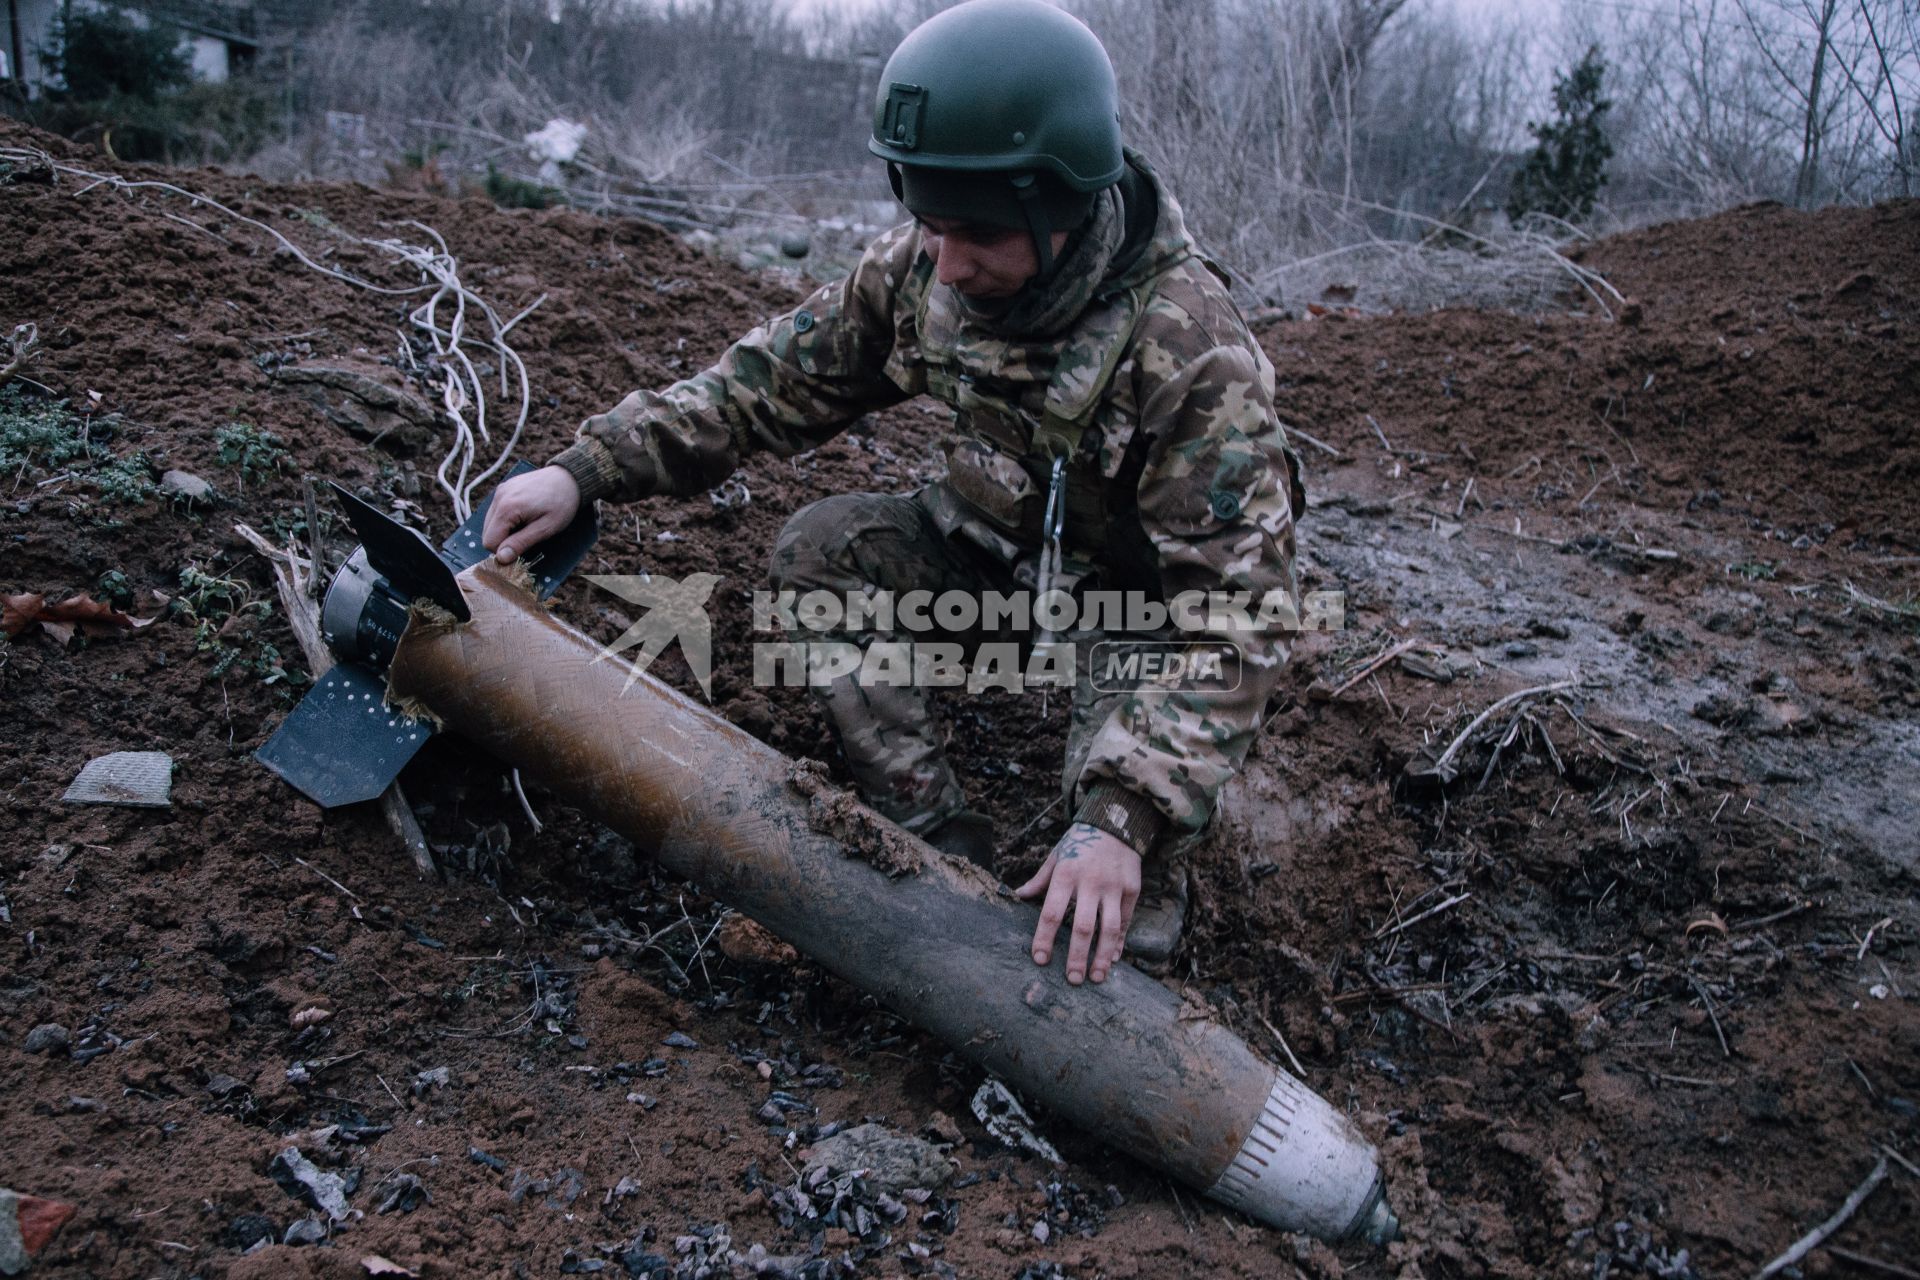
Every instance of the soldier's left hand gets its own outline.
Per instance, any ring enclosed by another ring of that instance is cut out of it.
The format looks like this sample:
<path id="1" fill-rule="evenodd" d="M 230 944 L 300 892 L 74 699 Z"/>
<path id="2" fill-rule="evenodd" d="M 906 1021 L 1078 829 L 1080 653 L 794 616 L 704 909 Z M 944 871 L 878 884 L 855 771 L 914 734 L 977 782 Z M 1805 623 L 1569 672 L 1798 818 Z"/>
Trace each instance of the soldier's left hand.
<path id="1" fill-rule="evenodd" d="M 1071 907 L 1073 919 L 1066 970 L 1069 983 L 1077 985 L 1088 975 L 1090 952 L 1092 981 L 1102 983 L 1120 957 L 1141 887 L 1141 859 L 1128 844 L 1111 834 L 1082 822 L 1070 826 L 1033 878 L 1014 892 L 1024 900 L 1045 894 L 1040 920 L 1031 946 L 1035 964 L 1048 964 L 1057 934 Z"/>

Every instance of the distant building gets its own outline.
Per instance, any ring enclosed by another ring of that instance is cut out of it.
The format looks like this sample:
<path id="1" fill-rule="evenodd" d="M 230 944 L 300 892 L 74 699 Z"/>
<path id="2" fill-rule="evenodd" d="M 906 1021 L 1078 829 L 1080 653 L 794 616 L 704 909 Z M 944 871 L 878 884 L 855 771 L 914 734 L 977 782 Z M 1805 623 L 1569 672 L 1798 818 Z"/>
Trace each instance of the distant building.
<path id="1" fill-rule="evenodd" d="M 260 3 L 243 0 L 69 0 L 5 0 L 5 46 L 0 48 L 0 79 L 18 80 L 32 97 L 47 89 L 49 80 L 41 55 L 51 42 L 55 20 L 62 12 L 120 10 L 139 22 L 161 22 L 181 31 L 183 51 L 190 54 L 194 77 L 207 82 L 225 82 L 235 71 L 251 64 L 281 26 L 276 20 L 289 6 L 283 3 Z"/>

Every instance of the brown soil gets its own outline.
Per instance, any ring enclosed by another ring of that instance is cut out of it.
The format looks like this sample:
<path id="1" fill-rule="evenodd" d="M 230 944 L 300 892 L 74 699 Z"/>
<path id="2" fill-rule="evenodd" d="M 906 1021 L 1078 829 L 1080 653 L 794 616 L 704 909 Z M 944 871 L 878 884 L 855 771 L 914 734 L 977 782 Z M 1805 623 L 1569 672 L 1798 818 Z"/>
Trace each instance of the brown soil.
<path id="1" fill-rule="evenodd" d="M 1631 300 L 1620 316 L 1463 313 L 1278 322 L 1263 329 L 1289 414 L 1318 439 L 1302 563 L 1310 584 L 1348 590 L 1347 630 L 1305 639 L 1198 881 L 1193 927 L 1172 979 L 1277 1060 L 1283 1035 L 1314 1089 L 1347 1107 L 1382 1145 L 1408 1239 L 1384 1253 L 1319 1246 L 1255 1226 L 1040 1118 L 1069 1163 L 1060 1171 L 996 1144 L 968 1113 L 978 1071 L 535 791 L 536 834 L 492 761 L 437 739 L 405 777 L 447 877 L 420 882 L 371 806 L 322 814 L 251 761 L 293 696 L 261 679 L 263 643 L 297 652 L 279 619 L 205 629 L 180 616 L 115 639 L 27 632 L 0 650 L 0 800 L 11 829 L 0 873 L 0 1185 L 79 1205 L 35 1273 L 93 1277 L 363 1275 L 372 1254 L 431 1275 L 555 1275 L 657 1254 L 691 1277 L 722 1246 L 813 1260 L 809 1274 L 1017 1276 L 1746 1276 L 1835 1209 L 1885 1148 L 1920 1159 L 1916 877 L 1920 807 L 1920 591 L 1920 203 L 1807 215 L 1764 206 L 1597 243 L 1582 258 Z M 29 466 L 0 480 L 0 594 L 91 592 L 118 570 L 144 618 L 192 565 L 272 598 L 267 568 L 230 529 L 286 527 L 311 474 L 410 502 L 444 534 L 431 440 L 400 430 L 371 445 L 323 416 L 275 367 L 350 363 L 388 380 L 404 306 L 310 272 L 254 231 L 151 190 L 132 197 L 67 179 L 0 183 L 0 323 L 36 322 L 48 349 L 31 377 L 117 427 L 100 447 L 213 480 L 216 504 L 110 503 L 90 480 Z M 707 261 L 651 225 L 334 185 L 276 187 L 209 171 L 145 172 L 222 199 L 346 269 L 397 277 L 334 230 L 430 222 L 504 314 L 547 296 L 515 333 L 537 381 L 529 458 L 557 450 L 582 416 L 697 367 L 794 291 Z M 736 724 L 844 778 L 820 719 L 793 691 L 752 689 L 747 596 L 788 513 L 831 491 L 909 488 L 931 468 L 939 419 L 908 406 L 800 460 L 752 459 L 746 505 L 661 501 L 606 512 L 593 572 L 716 573 L 714 702 Z M 867 1120 L 955 1137 L 960 1181 L 867 1240 L 795 1222 L 786 1189 L 819 1127 Z M 1064 709 L 1002 695 L 945 704 L 956 759 L 1004 834 L 1024 829 L 1053 797 Z M 59 797 L 85 760 L 111 750 L 167 750 L 177 763 L 171 810 L 65 807 Z M 242 1247 L 308 1214 L 268 1174 L 286 1146 L 357 1183 L 353 1218 L 326 1245 Z M 1920 1253 L 1920 1177 L 1898 1165 L 1833 1243 L 1902 1266 Z M 213 430 L 236 419 L 276 432 L 293 450 L 287 470 L 246 480 L 218 459 Z M 1415 777 L 1478 712 L 1518 688 L 1575 683 L 1515 707 L 1464 749 L 1450 786 Z M 608 639 L 627 621 L 579 581 L 556 607 Z M 1060 828 L 1049 814 L 1002 854 L 1004 875 L 1025 874 Z M 1311 697 L 1406 640 L 1426 647 L 1328 702 Z M 2 124 L 0 137 L 100 169 L 101 157 Z M 26 1053 L 30 1030 L 65 1025 L 73 1052 Z M 1843 1254 L 1820 1249 L 1806 1273 L 1851 1274 Z M 653 669 L 692 692 L 677 657 Z"/>

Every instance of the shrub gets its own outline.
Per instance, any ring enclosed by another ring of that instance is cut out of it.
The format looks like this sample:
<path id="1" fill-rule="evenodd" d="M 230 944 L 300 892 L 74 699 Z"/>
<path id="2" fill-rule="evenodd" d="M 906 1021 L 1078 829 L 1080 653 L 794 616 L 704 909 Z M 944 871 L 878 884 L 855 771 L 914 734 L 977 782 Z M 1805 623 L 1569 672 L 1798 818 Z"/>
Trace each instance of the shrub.
<path id="1" fill-rule="evenodd" d="M 118 10 L 78 11 L 69 10 L 56 17 L 51 30 L 51 46 L 40 56 L 48 72 L 63 82 L 65 95 L 76 101 L 95 102 L 119 95 L 150 101 L 166 90 L 183 87 L 191 80 L 191 60 L 181 48 L 180 33 L 165 24 L 140 25 Z"/>
<path id="2" fill-rule="evenodd" d="M 1605 167 L 1614 152 L 1603 127 L 1612 102 L 1600 96 L 1606 67 L 1595 45 L 1566 75 L 1556 77 L 1552 92 L 1556 117 L 1551 121 L 1528 126 L 1537 141 L 1514 179 L 1507 208 L 1508 216 L 1517 222 L 1532 211 L 1569 221 L 1589 217 L 1601 186 L 1606 182 Z"/>

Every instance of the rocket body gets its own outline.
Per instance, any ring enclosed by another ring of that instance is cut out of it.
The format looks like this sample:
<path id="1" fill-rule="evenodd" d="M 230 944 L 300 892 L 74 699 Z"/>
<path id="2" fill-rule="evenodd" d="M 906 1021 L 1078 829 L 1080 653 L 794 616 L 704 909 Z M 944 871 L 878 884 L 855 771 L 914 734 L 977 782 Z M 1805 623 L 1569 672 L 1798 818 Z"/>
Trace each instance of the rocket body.
<path id="1" fill-rule="evenodd" d="M 1212 1020 L 1185 1018 L 1173 992 L 1123 963 L 1100 985 L 1069 986 L 1064 977 L 1064 946 L 1046 968 L 1029 959 L 1036 910 L 1003 897 L 987 872 L 933 850 L 824 782 L 815 768 L 794 762 L 666 686 L 613 658 L 484 564 L 458 575 L 472 621 L 410 625 L 388 671 L 390 697 L 421 707 L 768 929 L 1053 1111 L 1109 1144 L 1262 1221 L 1328 1239 L 1392 1237 L 1375 1151 L 1345 1117 Z"/>

